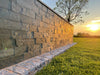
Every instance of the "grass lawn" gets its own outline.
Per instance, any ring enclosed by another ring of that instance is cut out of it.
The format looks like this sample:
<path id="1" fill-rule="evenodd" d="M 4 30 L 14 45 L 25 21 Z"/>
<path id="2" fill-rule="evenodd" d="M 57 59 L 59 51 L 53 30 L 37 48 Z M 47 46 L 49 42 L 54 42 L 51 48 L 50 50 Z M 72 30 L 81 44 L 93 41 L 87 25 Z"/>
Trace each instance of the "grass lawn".
<path id="1" fill-rule="evenodd" d="M 40 71 L 36 73 L 38 74 L 35 75 L 100 75 L 100 38 L 74 38 L 74 42 L 77 42 L 77 44 L 69 49 L 65 52 L 64 53 L 59 55 L 60 56 L 57 56 L 52 60 L 50 64 L 49 64 Z"/>

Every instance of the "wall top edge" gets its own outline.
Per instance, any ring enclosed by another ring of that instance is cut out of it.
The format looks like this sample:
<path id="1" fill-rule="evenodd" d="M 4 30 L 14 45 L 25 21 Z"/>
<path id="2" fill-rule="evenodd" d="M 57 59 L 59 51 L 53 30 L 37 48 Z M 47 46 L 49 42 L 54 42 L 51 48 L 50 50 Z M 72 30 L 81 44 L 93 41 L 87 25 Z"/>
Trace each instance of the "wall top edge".
<path id="1" fill-rule="evenodd" d="M 72 26 L 74 26 L 66 20 L 61 16 L 49 7 L 41 1 L 40 0 L 36 0 L 39 2 L 50 10 L 62 19 Z"/>

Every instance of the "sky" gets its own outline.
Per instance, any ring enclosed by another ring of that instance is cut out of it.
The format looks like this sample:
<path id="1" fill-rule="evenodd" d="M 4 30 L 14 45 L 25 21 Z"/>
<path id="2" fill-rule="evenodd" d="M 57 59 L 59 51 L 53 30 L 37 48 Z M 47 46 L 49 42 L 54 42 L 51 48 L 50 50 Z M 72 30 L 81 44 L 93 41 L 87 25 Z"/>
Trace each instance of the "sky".
<path id="1" fill-rule="evenodd" d="M 87 10 L 89 13 L 90 14 L 83 17 L 83 18 L 85 22 L 83 23 L 75 24 L 74 27 L 74 34 L 77 34 L 78 32 L 85 33 L 89 33 L 91 35 L 100 35 L 100 0 L 89 0 L 88 4 L 86 5 L 85 10 Z M 56 1 L 59 1 L 57 0 L 42 0 L 43 4 L 44 3 L 52 9 L 55 7 L 56 7 Z"/>

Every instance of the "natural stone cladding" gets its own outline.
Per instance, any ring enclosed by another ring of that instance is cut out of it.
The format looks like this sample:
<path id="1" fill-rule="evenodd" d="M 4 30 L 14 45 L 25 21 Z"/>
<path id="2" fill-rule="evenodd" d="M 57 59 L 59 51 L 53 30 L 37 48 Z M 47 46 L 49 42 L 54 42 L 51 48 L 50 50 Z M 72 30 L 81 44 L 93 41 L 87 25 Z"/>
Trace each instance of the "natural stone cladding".
<path id="1" fill-rule="evenodd" d="M 35 0 L 0 0 L 0 51 L 3 51 L 4 49 L 8 49 L 6 50 L 8 54 L 7 55 L 5 54 L 1 56 L 0 57 L 2 57 L 12 55 L 23 55 L 24 60 L 25 59 L 42 54 L 48 52 L 57 48 L 59 48 L 66 45 L 74 43 L 73 42 L 73 26 L 66 21 L 52 10 L 44 4 L 42 2 Z M 13 49 L 15 50 L 13 54 Z"/>
<path id="2" fill-rule="evenodd" d="M 29 59 L 19 63 L 15 65 L 13 65 L 9 67 L 3 68 L 5 69 L 0 70 L 0 75 L 36 75 L 34 74 L 40 70 L 49 63 L 50 63 L 53 58 L 58 55 L 64 52 L 77 43 L 73 43 L 71 44 L 70 44 L 66 46 L 61 47 L 51 51 L 43 54 Z"/>

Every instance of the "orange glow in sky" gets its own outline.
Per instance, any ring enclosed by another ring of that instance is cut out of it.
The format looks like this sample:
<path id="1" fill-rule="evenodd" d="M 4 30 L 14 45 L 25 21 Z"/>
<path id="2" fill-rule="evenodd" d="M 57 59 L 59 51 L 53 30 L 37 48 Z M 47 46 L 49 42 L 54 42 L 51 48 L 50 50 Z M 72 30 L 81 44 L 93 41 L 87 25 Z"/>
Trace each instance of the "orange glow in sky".
<path id="1" fill-rule="evenodd" d="M 97 24 L 88 24 L 86 27 L 90 29 L 88 30 L 95 31 L 99 30 L 99 25 Z"/>

